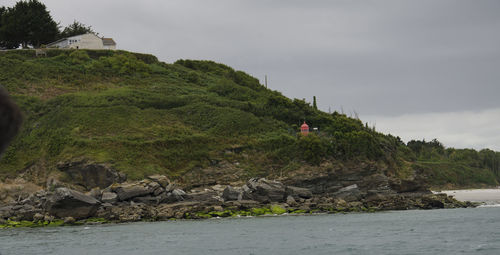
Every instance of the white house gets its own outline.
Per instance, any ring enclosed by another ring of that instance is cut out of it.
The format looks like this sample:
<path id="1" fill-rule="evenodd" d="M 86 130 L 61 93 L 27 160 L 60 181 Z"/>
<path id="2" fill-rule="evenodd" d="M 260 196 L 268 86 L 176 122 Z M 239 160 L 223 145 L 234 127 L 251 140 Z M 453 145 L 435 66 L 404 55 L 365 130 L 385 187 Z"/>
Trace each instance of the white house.
<path id="1" fill-rule="evenodd" d="M 116 49 L 116 45 L 115 41 L 111 38 L 101 38 L 91 33 L 87 33 L 89 34 L 84 34 L 60 39 L 54 42 L 47 44 L 47 48 L 55 48 L 76 49 L 112 49 L 112 50 Z"/>

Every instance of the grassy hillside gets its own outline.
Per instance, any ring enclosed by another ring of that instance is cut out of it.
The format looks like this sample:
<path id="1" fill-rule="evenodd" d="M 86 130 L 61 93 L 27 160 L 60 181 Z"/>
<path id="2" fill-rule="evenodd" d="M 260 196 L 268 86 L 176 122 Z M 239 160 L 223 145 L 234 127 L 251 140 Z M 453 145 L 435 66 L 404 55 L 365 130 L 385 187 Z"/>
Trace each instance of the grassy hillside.
<path id="1" fill-rule="evenodd" d="M 57 171 L 57 163 L 81 159 L 109 163 L 132 179 L 138 179 L 153 173 L 161 173 L 180 179 L 202 174 L 223 172 L 235 179 L 258 175 L 265 176 L 292 170 L 305 164 L 320 167 L 325 162 L 364 161 L 380 162 L 388 166 L 389 171 L 403 178 L 411 178 L 416 172 L 432 176 L 443 168 L 430 166 L 420 162 L 414 149 L 405 145 L 399 138 L 378 133 L 357 120 L 338 113 L 330 114 L 314 109 L 307 101 L 287 98 L 278 92 L 266 89 L 253 77 L 224 65 L 208 61 L 179 60 L 173 64 L 160 63 L 154 56 L 120 51 L 64 50 L 50 50 L 47 57 L 36 58 L 33 50 L 0 52 L 0 82 L 14 97 L 25 113 L 25 121 L 22 131 L 0 161 L 0 178 L 12 177 L 35 168 L 44 176 Z M 305 137 L 297 135 L 304 118 L 311 127 L 318 127 L 321 132 Z M 490 174 L 473 181 L 493 185 L 497 185 L 496 176 L 490 168 L 476 167 Z M 467 172 L 473 168 L 466 167 L 444 174 L 451 177 L 456 172 Z M 436 163 L 447 159 L 439 158 Z M 445 182 L 454 180 L 445 178 Z"/>

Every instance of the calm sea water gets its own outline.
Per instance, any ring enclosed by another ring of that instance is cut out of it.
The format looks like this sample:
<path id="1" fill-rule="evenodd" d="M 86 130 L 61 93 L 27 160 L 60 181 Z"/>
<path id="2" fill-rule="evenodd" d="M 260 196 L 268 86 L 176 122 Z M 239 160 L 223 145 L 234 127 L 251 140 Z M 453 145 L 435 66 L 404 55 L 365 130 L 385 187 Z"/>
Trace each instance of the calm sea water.
<path id="1" fill-rule="evenodd" d="M 263 217 L 160 222 L 49 228 L 0 230 L 0 255 L 17 254 L 204 254 L 394 254 L 500 254 L 500 207 L 485 208 L 433 210 L 425 211 L 396 211 L 375 213 L 298 216 Z"/>

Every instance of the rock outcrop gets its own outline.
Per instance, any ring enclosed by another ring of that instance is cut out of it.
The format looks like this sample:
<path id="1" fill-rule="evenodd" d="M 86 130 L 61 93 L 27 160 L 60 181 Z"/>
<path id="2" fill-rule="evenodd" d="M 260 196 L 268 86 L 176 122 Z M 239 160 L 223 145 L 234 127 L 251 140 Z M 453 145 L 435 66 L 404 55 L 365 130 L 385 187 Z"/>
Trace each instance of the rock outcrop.
<path id="1" fill-rule="evenodd" d="M 227 186 L 223 191 L 222 197 L 224 200 L 225 201 L 229 201 L 242 200 L 243 190 L 242 188 L 233 187 L 231 186 Z"/>
<path id="2" fill-rule="evenodd" d="M 58 163 L 57 168 L 68 175 L 73 183 L 79 185 L 83 186 L 86 190 L 90 190 L 97 187 L 103 189 L 114 183 L 120 183 L 126 181 L 126 176 L 123 174 L 115 170 L 111 167 L 105 164 L 93 163 L 84 160 L 80 161 L 60 163 Z"/>
<path id="3" fill-rule="evenodd" d="M 286 198 L 286 192 L 285 185 L 280 182 L 275 181 L 271 181 L 264 178 L 256 179 L 258 178 L 253 178 L 248 181 L 246 185 L 243 186 L 243 190 L 242 199 L 253 200 L 263 203 L 274 202 L 283 202 Z"/>
<path id="4" fill-rule="evenodd" d="M 251 178 L 243 186 L 216 185 L 187 192 L 175 186 L 167 177 L 156 175 L 141 181 L 124 183 L 115 183 L 103 189 L 95 188 L 86 194 L 66 188 L 58 188 L 54 191 L 39 191 L 18 202 L 0 207 L 0 220 L 12 219 L 16 220 L 51 221 L 58 219 L 67 224 L 90 217 L 97 217 L 112 221 L 136 221 L 145 219 L 160 220 L 172 218 L 199 218 L 229 216 L 237 212 L 247 215 L 258 215 L 268 213 L 299 212 L 339 212 L 385 210 L 424 209 L 460 207 L 472 205 L 459 202 L 443 194 L 436 195 L 406 182 L 395 183 L 383 175 L 376 173 L 360 179 L 353 173 L 347 178 L 331 175 L 323 176 L 323 179 L 316 177 L 298 182 L 294 182 L 294 186 L 263 178 Z M 392 189 L 397 185 L 398 189 Z"/>
<path id="5" fill-rule="evenodd" d="M 154 192 L 154 190 L 147 185 L 143 185 L 142 183 L 125 183 L 127 184 L 115 185 L 110 189 L 117 194 L 118 198 L 120 201 L 124 201 L 128 200 L 132 198 L 150 195 L 150 194 Z"/>
<path id="6" fill-rule="evenodd" d="M 117 194 L 113 192 L 108 192 L 106 191 L 102 193 L 101 200 L 104 203 L 108 203 L 113 204 L 117 202 L 118 202 L 118 196 Z"/>
<path id="7" fill-rule="evenodd" d="M 312 191 L 306 188 L 303 188 L 291 186 L 286 186 L 286 193 L 287 197 L 290 196 L 294 198 L 295 199 L 301 199 L 299 198 L 307 199 L 311 198 L 313 196 Z"/>
<path id="8" fill-rule="evenodd" d="M 42 208 L 50 214 L 60 218 L 69 217 L 73 217 L 78 219 L 85 218 L 92 216 L 97 210 L 99 206 L 100 202 L 96 199 L 90 196 L 84 194 L 77 191 L 66 188 L 58 188 L 55 192 L 50 195 L 46 197 L 46 200 Z"/>

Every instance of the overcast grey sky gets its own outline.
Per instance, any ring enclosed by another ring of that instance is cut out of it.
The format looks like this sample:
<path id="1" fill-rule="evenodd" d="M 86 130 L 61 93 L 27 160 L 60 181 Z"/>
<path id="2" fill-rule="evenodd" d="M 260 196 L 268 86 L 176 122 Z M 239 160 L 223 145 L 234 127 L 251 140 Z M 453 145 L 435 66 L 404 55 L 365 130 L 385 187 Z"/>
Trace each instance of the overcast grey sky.
<path id="1" fill-rule="evenodd" d="M 269 78 L 269 87 L 293 98 L 305 98 L 309 101 L 317 95 L 319 107 L 326 111 L 344 109 L 345 113 L 357 112 L 362 120 L 376 125 L 378 130 L 401 136 L 403 140 L 439 138 L 446 146 L 500 149 L 500 85 L 500 0 L 368 0 L 362 1 L 348 0 L 310 1 L 288 0 L 279 1 L 251 0 L 108 0 L 88 0 L 82 1 L 44 0 L 54 19 L 64 26 L 76 20 L 92 26 L 102 36 L 113 37 L 120 49 L 154 54 L 164 61 L 173 62 L 179 58 L 208 59 L 227 64 L 263 80 L 265 73 Z M 16 0 L 0 0 L 1 5 L 12 6 Z"/>

